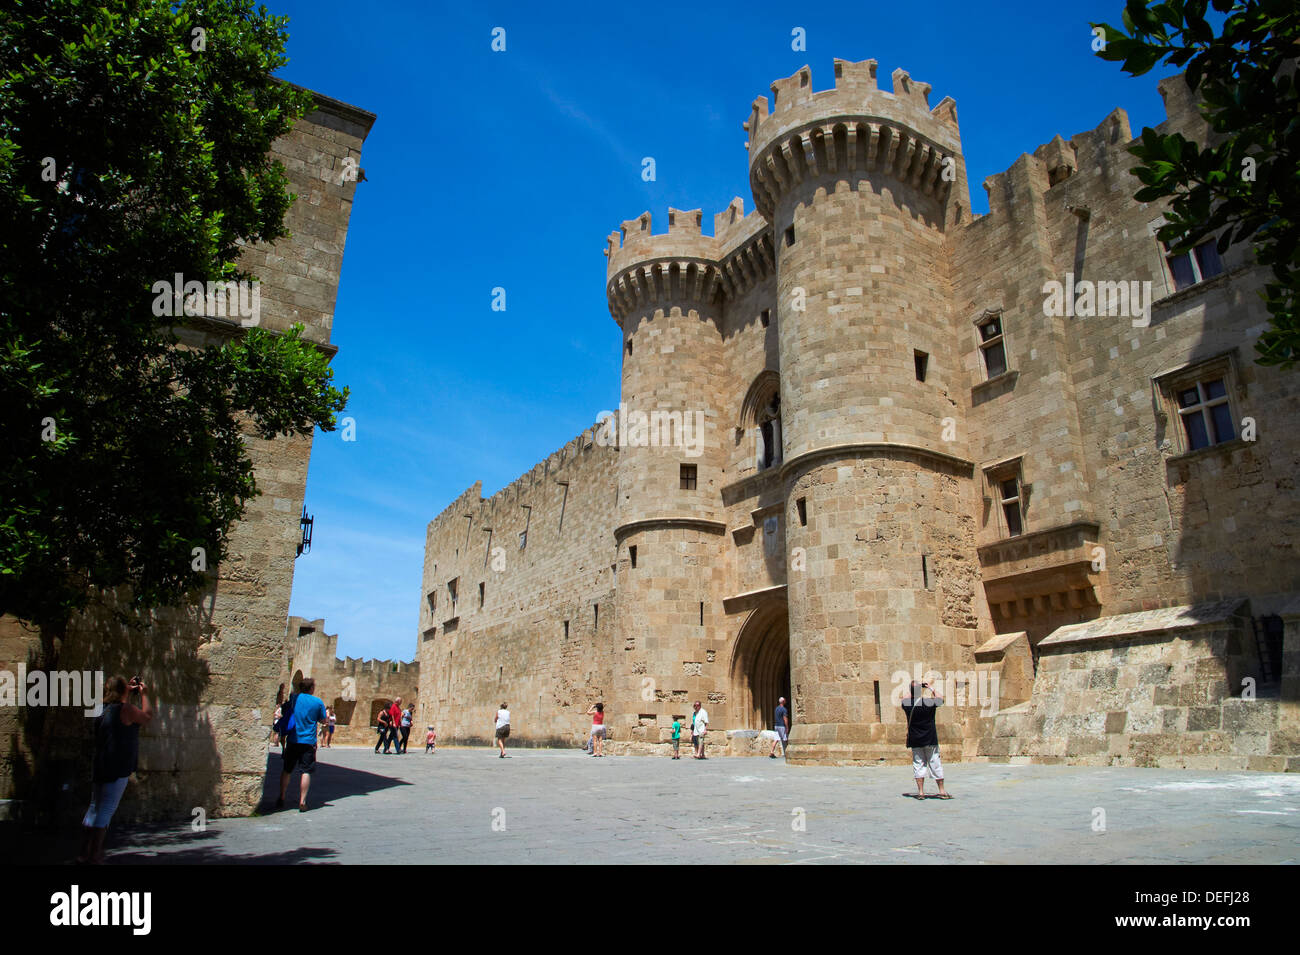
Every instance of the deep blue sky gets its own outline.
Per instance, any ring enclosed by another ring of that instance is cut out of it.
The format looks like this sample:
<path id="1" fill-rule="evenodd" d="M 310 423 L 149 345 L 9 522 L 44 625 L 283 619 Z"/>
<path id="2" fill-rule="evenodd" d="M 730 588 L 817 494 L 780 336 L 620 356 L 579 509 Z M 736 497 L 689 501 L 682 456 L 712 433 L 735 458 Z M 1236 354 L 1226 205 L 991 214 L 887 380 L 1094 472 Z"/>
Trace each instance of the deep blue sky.
<path id="1" fill-rule="evenodd" d="M 289 64 L 280 76 L 379 114 L 361 158 L 368 179 L 357 188 L 334 323 L 336 380 L 351 387 L 357 441 L 344 444 L 339 432 L 316 437 L 305 500 L 316 520 L 313 550 L 298 561 L 290 613 L 324 618 L 343 655 L 411 658 L 415 655 L 425 525 L 477 478 L 490 496 L 619 403 L 620 334 L 605 305 L 603 240 L 625 220 L 651 210 L 656 232 L 667 230 L 667 207 L 704 210 L 705 230 L 735 194 L 751 209 L 742 123 L 771 82 L 809 64 L 815 90 L 833 86 L 832 58 L 876 59 L 882 89 L 898 66 L 932 86 L 931 105 L 950 95 L 956 100 L 975 213 L 988 211 L 982 181 L 1049 139 L 1093 128 L 1117 105 L 1127 109 L 1134 132 L 1165 118 L 1153 74 L 1135 80 L 1092 54 L 1089 21 L 1119 22 L 1122 2 L 1048 4 L 894 3 L 600 3 L 557 10 L 550 4 L 345 3 L 326 0 L 269 0 L 271 11 L 290 16 Z M 506 312 L 490 310 L 493 287 L 507 289 Z M 506 52 L 489 49 L 494 27 L 506 29 Z M 657 181 L 640 178 L 644 156 L 656 158 Z M 807 52 L 791 50 L 793 28 L 806 29 Z"/>

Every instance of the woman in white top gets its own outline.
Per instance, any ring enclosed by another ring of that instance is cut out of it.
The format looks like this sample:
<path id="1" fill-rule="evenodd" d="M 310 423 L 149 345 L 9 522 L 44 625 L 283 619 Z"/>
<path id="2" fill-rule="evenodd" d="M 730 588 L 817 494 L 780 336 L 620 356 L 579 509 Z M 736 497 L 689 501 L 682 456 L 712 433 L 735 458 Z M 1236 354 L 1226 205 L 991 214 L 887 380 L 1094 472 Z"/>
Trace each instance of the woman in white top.
<path id="1" fill-rule="evenodd" d="M 510 734 L 510 716 L 507 703 L 503 702 L 496 714 L 495 729 L 495 738 L 500 751 L 499 758 L 505 758 L 505 740 Z"/>

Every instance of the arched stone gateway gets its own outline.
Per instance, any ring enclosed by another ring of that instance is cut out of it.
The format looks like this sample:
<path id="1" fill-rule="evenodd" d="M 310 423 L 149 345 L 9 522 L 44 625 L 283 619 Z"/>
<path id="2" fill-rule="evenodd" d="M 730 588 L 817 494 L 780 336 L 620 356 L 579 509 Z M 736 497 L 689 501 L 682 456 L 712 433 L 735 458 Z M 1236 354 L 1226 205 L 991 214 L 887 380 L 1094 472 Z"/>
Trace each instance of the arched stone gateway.
<path id="1" fill-rule="evenodd" d="M 754 609 L 743 624 L 737 638 L 731 663 L 730 676 L 736 728 L 761 730 L 770 729 L 773 711 L 780 697 L 785 697 L 792 714 L 788 617 L 786 601 L 770 601 Z"/>

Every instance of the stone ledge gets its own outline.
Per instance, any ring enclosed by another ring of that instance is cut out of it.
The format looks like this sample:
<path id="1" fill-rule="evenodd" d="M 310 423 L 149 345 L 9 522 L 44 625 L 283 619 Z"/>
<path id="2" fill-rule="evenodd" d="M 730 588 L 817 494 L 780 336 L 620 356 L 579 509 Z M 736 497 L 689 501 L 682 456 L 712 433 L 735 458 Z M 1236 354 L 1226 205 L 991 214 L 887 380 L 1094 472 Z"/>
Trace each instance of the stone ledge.
<path id="1" fill-rule="evenodd" d="M 723 603 L 724 611 L 729 614 L 748 610 L 770 598 L 778 598 L 784 600 L 786 596 L 787 588 L 786 584 L 781 584 L 750 591 L 724 598 Z"/>
<path id="2" fill-rule="evenodd" d="M 977 647 L 974 651 L 976 662 L 996 662 L 1000 660 L 1005 650 L 1017 640 L 1028 635 L 1024 631 L 1015 631 L 996 635 Z"/>
<path id="3" fill-rule="evenodd" d="M 1018 370 L 1012 369 L 974 385 L 971 389 L 972 405 L 979 405 L 992 398 L 1014 390 L 1019 374 Z"/>
<path id="4" fill-rule="evenodd" d="M 1226 600 L 1121 614 L 1059 628 L 1037 644 L 1040 652 L 1072 644 L 1102 643 L 1127 637 L 1199 629 L 1222 624 L 1231 624 L 1239 609 L 1248 602 L 1244 598 L 1232 598 Z"/>

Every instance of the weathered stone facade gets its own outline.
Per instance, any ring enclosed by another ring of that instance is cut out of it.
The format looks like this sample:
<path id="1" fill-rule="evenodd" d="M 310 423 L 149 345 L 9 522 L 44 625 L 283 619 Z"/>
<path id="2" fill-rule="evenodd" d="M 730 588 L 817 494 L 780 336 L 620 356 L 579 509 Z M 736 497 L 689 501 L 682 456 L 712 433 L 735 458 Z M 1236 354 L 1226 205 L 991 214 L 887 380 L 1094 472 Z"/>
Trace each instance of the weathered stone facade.
<path id="1" fill-rule="evenodd" d="M 378 710 L 388 707 L 395 699 L 401 698 L 403 708 L 418 701 L 419 663 L 396 661 L 337 657 L 338 636 L 325 633 L 324 619 L 309 620 L 294 616 L 289 618 L 288 666 L 283 678 L 287 693 L 296 688 L 300 679 L 310 676 L 316 680 L 315 695 L 334 709 L 337 720 L 333 742 L 339 744 L 375 744 Z M 413 725 L 412 736 L 423 741 L 425 724 Z"/>
<path id="2" fill-rule="evenodd" d="M 231 535 L 230 557 L 218 567 L 214 588 L 192 607 L 156 613 L 142 630 L 117 624 L 108 606 L 94 608 L 71 624 L 59 658 L 59 669 L 103 670 L 107 676 L 139 674 L 152 689 L 158 714 L 140 739 L 139 783 L 129 787 L 116 819 L 189 819 L 194 806 L 212 815 L 249 813 L 260 800 L 266 767 L 268 727 L 286 657 L 286 624 L 311 445 L 311 438 L 264 440 L 250 434 L 247 444 L 261 495 L 251 500 Z M 286 167 L 290 191 L 298 196 L 285 217 L 290 236 L 270 246 L 249 246 L 241 263 L 261 281 L 261 326 L 281 333 L 297 322 L 304 325 L 303 337 L 331 355 L 338 349 L 329 344 L 335 300 L 357 176 L 344 174 L 359 162 L 361 147 L 376 117 L 365 111 L 317 94 L 316 107 L 274 145 L 272 152 Z M 77 712 L 55 713 L 55 723 L 34 737 L 30 712 L 0 708 L 0 738 L 5 746 L 0 796 L 33 801 L 41 810 L 65 817 L 84 810 L 89 789 L 90 723 Z M 0 619 L 0 666 L 11 668 L 36 658 L 40 639 L 11 618 Z M 181 335 L 186 344 L 204 345 L 239 333 L 239 320 L 210 319 Z M 50 792 L 33 793 L 30 782 L 36 748 L 45 746 L 52 769 Z"/>
<path id="3" fill-rule="evenodd" d="M 929 86 L 895 70 L 892 93 L 877 89 L 876 63 L 836 61 L 833 89 L 814 92 L 808 68 L 775 83 L 746 122 L 754 213 L 736 198 L 703 235 L 700 211 L 670 210 L 667 234 L 653 234 L 647 212 L 608 239 L 608 307 L 623 332 L 622 406 L 616 428 L 598 426 L 488 502 L 474 486 L 428 526 L 419 653 L 440 730 L 452 737 L 486 736 L 497 702 L 526 697 L 511 738 L 537 743 L 585 737 L 587 702 L 605 700 L 614 752 L 661 748 L 670 721 L 702 699 L 717 730 L 738 731 L 727 751 L 754 751 L 751 731 L 769 726 L 777 695 L 793 698 L 792 761 L 860 762 L 906 758 L 900 692 L 913 673 L 950 674 L 940 739 L 966 758 L 1018 758 L 1295 769 L 1296 747 L 1296 607 L 1300 377 L 1253 364 L 1253 342 L 1268 320 L 1257 293 L 1264 279 L 1245 248 L 1196 261 L 1193 285 L 1175 288 L 1175 267 L 1153 236 L 1162 208 L 1136 202 L 1128 118 L 1118 109 L 1094 129 L 1046 144 L 986 181 L 990 213 L 972 216 L 954 101 L 929 106 Z M 1161 82 L 1169 118 L 1160 128 L 1204 140 L 1208 132 L 1181 77 Z M 597 599 L 610 629 L 581 629 L 582 651 L 570 654 L 560 624 Z M 1066 639 L 1072 628 L 1121 619 L 1122 638 Z M 561 469 L 573 466 L 563 537 L 553 527 Z M 1225 431 L 1195 450 L 1184 412 Z M 531 506 L 533 523 L 524 563 L 510 542 Z M 1189 723 L 1215 722 L 1214 737 L 1187 742 Z M 1229 601 L 1228 622 L 1201 614 L 1214 601 Z M 669 434 L 672 413 L 701 431 Z M 494 567 L 485 532 L 509 553 Z M 1084 694 L 1075 671 L 1101 673 Z M 445 603 L 451 580 L 459 579 L 458 605 Z M 994 719 L 988 689 L 1010 713 Z M 1162 607 L 1179 623 L 1141 616 Z M 1242 701 L 1243 679 L 1259 693 Z"/>
<path id="4" fill-rule="evenodd" d="M 490 741 L 499 703 L 510 703 L 519 732 L 512 740 L 537 745 L 572 743 L 580 734 L 588 705 L 609 696 L 613 663 L 615 569 L 611 544 L 615 518 L 615 451 L 595 444 L 589 431 L 486 501 L 477 482 L 429 525 L 421 604 L 421 635 L 418 660 L 422 678 L 418 726 L 435 725 L 440 738 L 448 742 Z"/>

